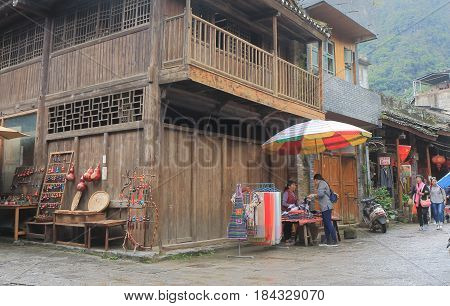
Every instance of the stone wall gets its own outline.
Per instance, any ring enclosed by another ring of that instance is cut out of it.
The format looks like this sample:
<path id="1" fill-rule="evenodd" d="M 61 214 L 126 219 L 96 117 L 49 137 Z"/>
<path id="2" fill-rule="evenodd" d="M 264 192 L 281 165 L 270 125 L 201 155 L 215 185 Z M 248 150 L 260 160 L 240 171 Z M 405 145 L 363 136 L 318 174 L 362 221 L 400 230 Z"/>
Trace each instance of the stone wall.
<path id="1" fill-rule="evenodd" d="M 331 75 L 325 75 L 324 80 L 324 110 L 350 117 L 376 125 L 381 114 L 381 99 L 380 95 L 370 90 L 364 88 L 358 85 L 354 85 L 348 82 Z"/>

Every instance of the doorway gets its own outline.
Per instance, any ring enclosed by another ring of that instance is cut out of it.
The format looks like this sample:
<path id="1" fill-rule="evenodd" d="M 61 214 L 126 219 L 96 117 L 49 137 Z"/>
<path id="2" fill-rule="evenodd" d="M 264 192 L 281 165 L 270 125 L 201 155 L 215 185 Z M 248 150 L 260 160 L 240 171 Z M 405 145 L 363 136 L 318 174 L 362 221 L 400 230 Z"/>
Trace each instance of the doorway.
<path id="1" fill-rule="evenodd" d="M 322 154 L 322 166 L 319 172 L 319 161 L 315 160 L 315 167 L 316 173 L 320 172 L 324 178 L 329 184 L 335 193 L 339 194 L 339 199 L 334 206 L 333 216 L 340 218 L 342 223 L 347 224 L 357 223 L 359 219 L 358 194 L 356 158 L 354 155 L 328 154 Z"/>

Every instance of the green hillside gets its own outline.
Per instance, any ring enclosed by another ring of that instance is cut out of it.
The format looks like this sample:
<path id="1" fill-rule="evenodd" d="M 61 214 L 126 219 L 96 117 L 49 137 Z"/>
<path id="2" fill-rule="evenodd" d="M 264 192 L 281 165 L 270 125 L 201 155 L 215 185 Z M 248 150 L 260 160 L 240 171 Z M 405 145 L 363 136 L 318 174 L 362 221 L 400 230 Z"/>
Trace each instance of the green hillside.
<path id="1" fill-rule="evenodd" d="M 450 68 L 450 0 L 329 0 L 330 3 L 377 34 L 377 40 L 360 45 L 360 55 L 366 55 L 371 62 L 369 81 L 372 88 L 387 95 L 409 97 L 411 92 L 412 80 L 429 72 Z M 312 1 L 301 1 L 305 7 Z"/>

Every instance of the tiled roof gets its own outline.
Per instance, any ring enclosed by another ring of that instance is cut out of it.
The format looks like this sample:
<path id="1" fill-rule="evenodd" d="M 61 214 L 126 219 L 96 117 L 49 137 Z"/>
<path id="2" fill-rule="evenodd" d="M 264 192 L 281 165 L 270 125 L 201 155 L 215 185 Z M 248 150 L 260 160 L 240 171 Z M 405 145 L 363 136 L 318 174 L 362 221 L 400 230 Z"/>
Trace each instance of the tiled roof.
<path id="1" fill-rule="evenodd" d="M 288 9 L 293 12 L 302 19 L 306 21 L 311 25 L 324 34 L 329 37 L 331 34 L 330 29 L 324 26 L 306 14 L 306 13 L 300 6 L 295 3 L 295 1 L 283 0 L 273 0 L 278 2 Z"/>
<path id="2" fill-rule="evenodd" d="M 422 121 L 416 119 L 395 111 L 389 110 L 384 110 L 381 115 L 381 119 L 389 121 L 397 124 L 403 126 L 411 128 L 429 136 L 438 137 L 438 133 L 439 129 L 435 125 L 431 125 Z"/>

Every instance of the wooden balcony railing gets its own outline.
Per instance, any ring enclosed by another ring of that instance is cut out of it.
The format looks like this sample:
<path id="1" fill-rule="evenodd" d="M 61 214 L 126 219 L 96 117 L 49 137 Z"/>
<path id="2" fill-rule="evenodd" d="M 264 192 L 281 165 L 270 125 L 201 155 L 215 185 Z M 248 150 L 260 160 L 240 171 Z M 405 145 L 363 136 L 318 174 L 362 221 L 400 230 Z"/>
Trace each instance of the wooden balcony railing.
<path id="1" fill-rule="evenodd" d="M 307 105 L 321 111 L 320 94 L 320 81 L 318 77 L 286 61 L 276 57 L 272 54 L 225 30 L 195 15 L 182 14 L 165 19 L 164 32 L 162 69 L 170 69 L 185 64 L 193 64 L 227 77 L 247 84 L 277 96 Z"/>
<path id="2" fill-rule="evenodd" d="M 305 103 L 316 108 L 320 108 L 320 94 L 319 96 L 320 82 L 319 77 L 302 69 L 297 66 L 282 59 L 278 58 L 278 90 L 280 95 L 304 102 Z"/>

